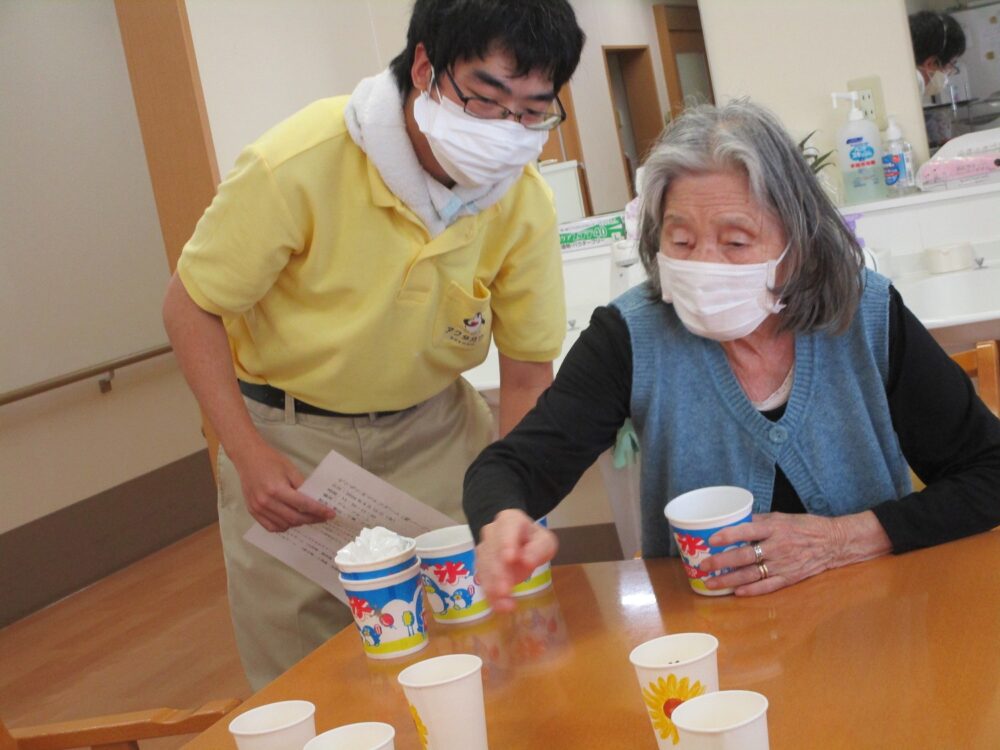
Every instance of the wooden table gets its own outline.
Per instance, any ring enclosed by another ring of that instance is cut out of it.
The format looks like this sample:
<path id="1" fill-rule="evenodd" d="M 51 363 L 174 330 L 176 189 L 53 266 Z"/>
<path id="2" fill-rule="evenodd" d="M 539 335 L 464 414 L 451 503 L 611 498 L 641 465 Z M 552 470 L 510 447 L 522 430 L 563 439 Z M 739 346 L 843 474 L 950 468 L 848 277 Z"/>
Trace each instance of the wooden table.
<path id="1" fill-rule="evenodd" d="M 992 532 L 942 546 L 832 571 L 774 594 L 758 598 L 703 597 L 690 592 L 679 562 L 673 558 L 556 567 L 553 589 L 520 601 L 515 614 L 490 617 L 476 625 L 430 625 L 430 645 L 418 654 L 392 661 L 372 661 L 363 655 L 355 629 L 344 630 L 245 703 L 235 714 L 262 703 L 297 697 L 315 702 L 318 731 L 357 721 L 385 721 L 397 728 L 396 749 L 415 750 L 420 747 L 396 676 L 403 667 L 426 657 L 455 652 L 477 653 L 483 658 L 489 745 L 496 750 L 557 748 L 655 750 L 656 744 L 628 655 L 633 646 L 660 634 L 693 631 L 712 632 L 720 641 L 718 661 L 721 688 L 758 690 L 770 699 L 769 726 L 772 749 L 799 748 L 1000 748 L 1000 532 Z M 233 748 L 225 719 L 185 746 L 193 750 Z"/>

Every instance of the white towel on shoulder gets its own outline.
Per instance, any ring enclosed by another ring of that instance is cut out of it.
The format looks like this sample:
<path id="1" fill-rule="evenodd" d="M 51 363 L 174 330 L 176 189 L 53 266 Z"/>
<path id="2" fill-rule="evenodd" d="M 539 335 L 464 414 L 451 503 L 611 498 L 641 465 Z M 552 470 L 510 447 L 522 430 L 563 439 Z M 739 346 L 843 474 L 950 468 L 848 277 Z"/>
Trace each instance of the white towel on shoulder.
<path id="1" fill-rule="evenodd" d="M 424 222 L 432 237 L 436 237 L 460 216 L 478 213 L 499 201 L 519 178 L 520 174 L 491 186 L 471 188 L 456 186 L 450 189 L 436 180 L 420 165 L 406 129 L 401 96 L 390 70 L 361 81 L 352 94 L 345 112 L 346 125 L 352 138 L 373 163 L 388 188 Z"/>

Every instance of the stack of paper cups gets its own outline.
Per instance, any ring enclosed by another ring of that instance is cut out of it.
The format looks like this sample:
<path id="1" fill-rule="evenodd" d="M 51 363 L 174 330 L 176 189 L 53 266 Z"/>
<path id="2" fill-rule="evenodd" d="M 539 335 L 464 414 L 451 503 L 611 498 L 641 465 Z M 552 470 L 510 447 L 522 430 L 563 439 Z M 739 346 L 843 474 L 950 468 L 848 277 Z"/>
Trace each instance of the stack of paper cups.
<path id="1" fill-rule="evenodd" d="M 420 583 L 420 566 L 412 539 L 403 551 L 383 560 L 363 563 L 348 563 L 338 559 L 337 565 L 341 572 L 339 579 L 344 588 L 366 654 L 371 658 L 384 659 L 407 655 L 418 651 L 428 645 Z"/>

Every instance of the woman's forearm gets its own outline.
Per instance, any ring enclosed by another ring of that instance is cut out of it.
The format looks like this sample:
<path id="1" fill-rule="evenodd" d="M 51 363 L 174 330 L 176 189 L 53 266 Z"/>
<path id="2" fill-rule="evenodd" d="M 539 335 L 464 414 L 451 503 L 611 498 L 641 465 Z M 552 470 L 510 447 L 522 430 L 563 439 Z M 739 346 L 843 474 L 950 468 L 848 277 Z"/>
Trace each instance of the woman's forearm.
<path id="1" fill-rule="evenodd" d="M 834 544 L 836 545 L 832 567 L 841 567 L 887 554 L 892 551 L 892 544 L 884 529 L 872 511 L 863 512 L 839 517 L 832 519 L 835 531 Z"/>

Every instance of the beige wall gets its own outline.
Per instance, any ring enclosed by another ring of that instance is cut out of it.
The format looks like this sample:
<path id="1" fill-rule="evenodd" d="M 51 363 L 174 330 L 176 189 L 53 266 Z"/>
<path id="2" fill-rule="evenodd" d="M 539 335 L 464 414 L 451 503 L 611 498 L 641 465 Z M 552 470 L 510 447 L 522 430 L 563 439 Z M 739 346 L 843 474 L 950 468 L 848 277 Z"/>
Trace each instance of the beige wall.
<path id="1" fill-rule="evenodd" d="M 380 72 L 403 47 L 411 3 L 398 0 L 187 0 L 188 15 L 220 172 L 227 173 L 241 149 L 273 125 L 316 99 L 350 93 L 360 79 Z"/>
<path id="2" fill-rule="evenodd" d="M 149 297 L 148 289 L 163 282 L 166 264 L 112 0 L 69 4 L 52 0 L 33 3 L 6 3 L 0 6 L 0 135 L 3 151 L 0 190 L 0 250 L 4 258 L 0 296 L 12 314 L 0 315 L 0 392 L 166 342 L 156 300 Z"/>
<path id="3" fill-rule="evenodd" d="M 812 142 L 823 151 L 833 148 L 836 131 L 846 120 L 846 109 L 832 110 L 830 92 L 845 90 L 848 79 L 875 74 L 880 75 L 887 112 L 896 115 L 907 139 L 911 141 L 918 163 L 927 159 L 927 145 L 916 82 L 904 0 L 700 0 L 699 4 L 716 99 L 747 95 L 775 111 L 795 138 L 800 138 L 815 130 L 819 130 Z"/>
<path id="4" fill-rule="evenodd" d="M 403 47 L 411 3 L 401 0 L 282 0 L 187 0 L 188 13 L 220 170 L 224 173 L 231 167 L 240 149 L 274 124 L 314 99 L 351 92 L 359 79 L 380 72 Z M 649 45 L 652 57 L 661 112 L 666 110 L 667 98 L 651 9 L 654 0 L 572 0 L 579 22 L 589 38 L 572 85 L 595 212 L 619 211 L 627 201 L 627 188 L 619 151 L 601 45 Z"/>
<path id="5" fill-rule="evenodd" d="M 667 112 L 668 102 L 652 10 L 653 0 L 572 0 L 578 19 L 588 38 L 572 86 L 594 211 L 598 213 L 620 210 L 628 200 L 628 190 L 620 154 L 609 84 L 605 68 L 603 46 L 626 45 L 644 45 L 650 47 L 660 113 Z"/>
<path id="6" fill-rule="evenodd" d="M 158 308 L 168 271 L 112 0 L 68 3 L 61 0 L 5 1 L 0 4 L 0 139 L 4 166 L 0 173 L 0 284 L 0 391 L 22 386 L 165 342 Z M 99 395 L 96 379 L 0 407 L 0 533 L 16 527 L 153 470 L 202 448 L 197 411 L 170 356 L 117 373 L 111 394 Z"/>

